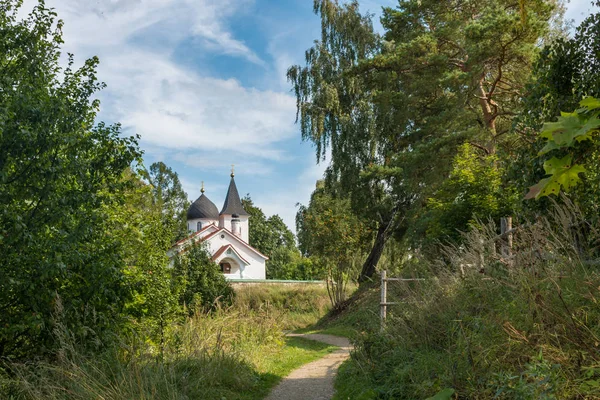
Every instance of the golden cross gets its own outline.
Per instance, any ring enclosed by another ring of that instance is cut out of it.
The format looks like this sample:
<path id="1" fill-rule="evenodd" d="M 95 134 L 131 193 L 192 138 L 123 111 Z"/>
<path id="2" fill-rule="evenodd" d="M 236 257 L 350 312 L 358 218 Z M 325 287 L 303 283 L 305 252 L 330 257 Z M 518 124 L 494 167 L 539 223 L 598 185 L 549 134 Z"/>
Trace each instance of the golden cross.
<path id="1" fill-rule="evenodd" d="M 234 177 L 234 169 L 235 165 L 233 164 L 231 164 L 232 169 L 231 170 L 231 177 Z"/>
<path id="2" fill-rule="evenodd" d="M 205 192 L 204 185 L 204 181 L 202 181 L 201 184 L 201 193 L 204 193 Z"/>

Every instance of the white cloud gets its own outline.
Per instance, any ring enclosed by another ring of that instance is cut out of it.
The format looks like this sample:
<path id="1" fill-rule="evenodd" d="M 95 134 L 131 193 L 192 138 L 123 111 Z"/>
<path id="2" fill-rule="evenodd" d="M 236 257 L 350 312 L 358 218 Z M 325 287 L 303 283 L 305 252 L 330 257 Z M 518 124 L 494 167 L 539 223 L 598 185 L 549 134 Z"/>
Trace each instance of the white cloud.
<path id="1" fill-rule="evenodd" d="M 299 203 L 303 205 L 308 205 L 311 195 L 315 188 L 316 181 L 322 178 L 329 161 L 326 161 L 319 164 L 307 164 L 302 172 L 298 177 L 294 178 L 295 185 L 290 189 L 275 193 L 259 193 L 257 194 L 251 193 L 254 203 L 263 209 L 268 216 L 278 214 L 293 232 L 296 232 L 295 220 L 297 209 L 296 205 Z M 326 160 L 330 160 L 329 153 Z"/>
<path id="2" fill-rule="evenodd" d="M 258 64 L 263 64 L 262 60 L 241 41 L 234 39 L 227 29 L 226 20 L 235 13 L 243 12 L 244 7 L 252 0 L 49 0 L 48 6 L 57 8 L 60 18 L 66 21 L 64 32 L 68 45 L 86 49 L 111 48 L 122 45 L 136 34 L 145 34 L 156 38 L 154 45 L 159 44 L 161 40 L 165 43 L 175 43 L 183 38 L 190 36 L 201 38 L 213 51 L 240 56 Z"/>
<path id="3" fill-rule="evenodd" d="M 263 176 L 270 175 L 273 171 L 272 164 L 267 163 L 242 154 L 226 151 L 227 152 L 209 153 L 194 152 L 192 153 L 178 153 L 173 156 L 173 160 L 181 162 L 189 166 L 201 168 L 203 170 L 213 171 L 219 175 L 227 171 L 231 168 L 231 161 L 235 162 L 235 170 L 244 171 L 244 175 L 249 176 Z"/>
<path id="4" fill-rule="evenodd" d="M 276 143 L 297 134 L 293 122 L 295 107 L 294 99 L 288 94 L 245 87 L 233 79 L 218 79 L 200 75 L 197 71 L 178 64 L 172 57 L 173 49 L 184 40 L 193 38 L 199 42 L 206 53 L 225 54 L 239 58 L 241 62 L 252 62 L 262 69 L 265 63 L 242 41 L 234 38 L 227 25 L 227 19 L 235 13 L 243 13 L 250 0 L 47 0 L 47 6 L 56 8 L 60 19 L 64 20 L 64 51 L 74 53 L 78 61 L 97 54 L 100 58 L 99 77 L 109 85 L 100 95 L 102 100 L 102 117 L 121 122 L 127 131 L 141 134 L 143 146 L 182 151 L 198 150 L 206 153 L 235 149 L 237 153 L 264 159 L 280 160 L 283 156 Z M 29 9 L 35 0 L 29 0 Z"/>
<path id="5" fill-rule="evenodd" d="M 235 80 L 223 80 L 198 76 L 192 71 L 187 71 L 172 63 L 143 51 L 121 56 L 115 56 L 105 62 L 104 72 L 111 77 L 108 92 L 109 96 L 105 102 L 125 128 L 130 128 L 141 134 L 145 142 L 166 148 L 183 149 L 222 150 L 234 148 L 237 152 L 265 158 L 280 158 L 280 154 L 272 145 L 291 136 L 294 132 L 292 121 L 295 105 L 291 96 L 275 92 L 245 88 Z"/>

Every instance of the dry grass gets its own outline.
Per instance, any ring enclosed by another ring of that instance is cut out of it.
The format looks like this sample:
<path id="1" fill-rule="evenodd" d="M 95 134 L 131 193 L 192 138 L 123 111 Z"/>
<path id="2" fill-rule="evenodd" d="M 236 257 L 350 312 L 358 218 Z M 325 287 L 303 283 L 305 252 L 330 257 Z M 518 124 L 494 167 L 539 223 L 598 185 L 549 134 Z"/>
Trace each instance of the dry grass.
<path id="1" fill-rule="evenodd" d="M 241 286 L 236 288 L 236 297 L 234 308 L 243 312 L 254 311 L 264 312 L 270 315 L 275 315 L 280 329 L 291 330 L 308 326 L 315 323 L 327 313 L 331 307 L 326 287 L 322 285 L 310 284 L 266 284 L 264 285 Z"/>
<path id="2" fill-rule="evenodd" d="M 401 301 L 400 305 L 391 307 L 386 331 L 381 334 L 375 329 L 359 338 L 352 362 L 346 365 L 340 375 L 340 398 L 378 398 L 403 399 L 426 398 L 446 388 L 454 388 L 460 398 L 479 399 L 581 399 L 600 398 L 600 281 L 600 272 L 597 268 L 599 229 L 583 221 L 576 207 L 569 205 L 556 208 L 552 215 L 527 225 L 515 233 L 513 255 L 501 254 L 497 237 L 497 227 L 492 224 L 481 225 L 467 234 L 463 245 L 446 249 L 447 261 L 436 265 L 420 265 L 420 275 L 429 278 L 424 282 L 406 282 L 389 285 L 390 301 Z"/>

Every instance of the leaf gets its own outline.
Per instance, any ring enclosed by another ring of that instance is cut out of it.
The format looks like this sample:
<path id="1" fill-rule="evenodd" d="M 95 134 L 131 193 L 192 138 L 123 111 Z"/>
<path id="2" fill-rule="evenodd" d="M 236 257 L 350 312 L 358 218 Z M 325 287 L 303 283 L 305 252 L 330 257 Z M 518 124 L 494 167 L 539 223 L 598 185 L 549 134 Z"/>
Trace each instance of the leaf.
<path id="1" fill-rule="evenodd" d="M 455 390 L 450 388 L 446 388 L 439 392 L 435 395 L 425 400 L 450 400 L 454 394 Z"/>
<path id="2" fill-rule="evenodd" d="M 600 128 L 600 120 L 596 114 L 588 118 L 582 118 L 578 113 L 562 113 L 557 122 L 544 123 L 540 137 L 548 139 L 548 144 L 541 150 L 539 154 L 544 154 L 552 150 L 563 147 L 571 147 L 577 142 L 588 140 L 592 138 L 591 134 Z"/>
<path id="3" fill-rule="evenodd" d="M 531 186 L 529 192 L 526 194 L 525 199 L 531 199 L 538 198 L 541 192 L 545 187 L 550 179 L 551 178 L 546 178 L 541 180 L 535 185 Z"/>
<path id="4" fill-rule="evenodd" d="M 592 97 L 586 97 L 579 103 L 581 107 L 584 107 L 591 111 L 600 108 L 600 99 L 599 99 Z"/>
<path id="5" fill-rule="evenodd" d="M 538 198 L 544 196 L 548 196 L 552 194 L 557 195 L 561 189 L 568 191 L 575 187 L 581 180 L 578 174 L 587 172 L 582 165 L 572 165 L 572 156 L 568 155 L 560 159 L 554 157 L 544 163 L 544 169 L 547 174 L 552 176 L 543 179 L 537 184 L 531 187 L 524 199 Z"/>
<path id="6" fill-rule="evenodd" d="M 572 155 L 568 155 L 560 159 L 554 157 L 544 163 L 543 167 L 547 175 L 552 175 L 560 172 L 571 167 Z"/>
<path id="7" fill-rule="evenodd" d="M 561 147 L 552 140 L 549 140 L 546 144 L 543 149 L 539 151 L 538 155 L 543 155 L 551 151 L 556 149 L 560 149 Z"/>

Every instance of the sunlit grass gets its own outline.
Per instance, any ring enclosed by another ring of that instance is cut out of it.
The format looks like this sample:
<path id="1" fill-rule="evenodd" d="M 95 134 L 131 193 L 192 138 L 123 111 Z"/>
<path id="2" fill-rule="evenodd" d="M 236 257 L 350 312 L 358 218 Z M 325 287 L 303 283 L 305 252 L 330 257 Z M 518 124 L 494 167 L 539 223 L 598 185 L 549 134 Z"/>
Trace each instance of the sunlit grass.
<path id="1" fill-rule="evenodd" d="M 218 310 L 210 315 L 199 314 L 186 320 L 182 325 L 172 325 L 161 356 L 156 344 L 148 341 L 141 334 L 121 338 L 119 345 L 99 353 L 89 354 L 81 351 L 76 341 L 68 331 L 56 330 L 62 345 L 58 359 L 52 362 L 41 362 L 24 365 L 7 365 L 11 374 L 0 374 L 0 398 L 64 400 L 71 399 L 103 399 L 107 400 L 152 399 L 178 400 L 183 399 L 256 400 L 264 398 L 273 386 L 294 369 L 333 351 L 335 347 L 313 341 L 284 337 L 284 328 L 295 327 L 315 321 L 327 311 L 326 293 L 318 289 L 274 288 L 262 293 L 258 290 L 246 291 L 231 308 Z"/>

